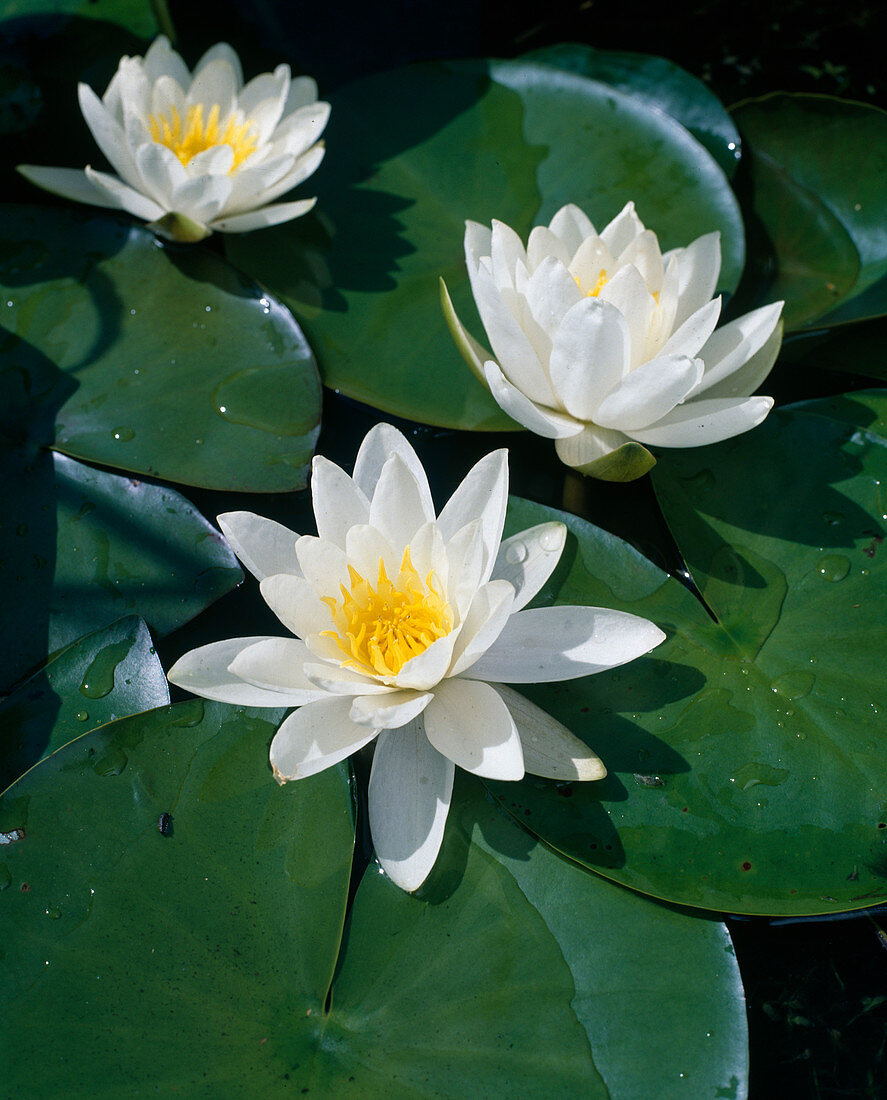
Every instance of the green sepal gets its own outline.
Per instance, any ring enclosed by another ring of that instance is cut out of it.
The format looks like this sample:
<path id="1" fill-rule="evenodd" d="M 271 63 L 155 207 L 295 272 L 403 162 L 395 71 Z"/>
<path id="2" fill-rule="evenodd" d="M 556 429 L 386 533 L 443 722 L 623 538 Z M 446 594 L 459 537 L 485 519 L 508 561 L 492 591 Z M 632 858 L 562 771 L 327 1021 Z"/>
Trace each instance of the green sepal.
<path id="1" fill-rule="evenodd" d="M 210 236 L 212 231 L 205 225 L 176 212 L 170 212 L 155 221 L 147 224 L 149 228 L 165 239 L 179 243 L 195 243 L 203 240 Z"/>
<path id="2" fill-rule="evenodd" d="M 493 355 L 480 344 L 463 325 L 454 308 L 445 280 L 441 277 L 439 281 L 441 307 L 449 330 L 463 358 L 473 373 L 484 386 L 489 389 L 483 368 L 484 362 L 494 359 Z"/>
<path id="3" fill-rule="evenodd" d="M 604 481 L 624 483 L 636 480 L 648 472 L 656 463 L 656 459 L 641 443 L 629 441 L 609 453 L 581 466 L 572 467 L 584 475 Z"/>

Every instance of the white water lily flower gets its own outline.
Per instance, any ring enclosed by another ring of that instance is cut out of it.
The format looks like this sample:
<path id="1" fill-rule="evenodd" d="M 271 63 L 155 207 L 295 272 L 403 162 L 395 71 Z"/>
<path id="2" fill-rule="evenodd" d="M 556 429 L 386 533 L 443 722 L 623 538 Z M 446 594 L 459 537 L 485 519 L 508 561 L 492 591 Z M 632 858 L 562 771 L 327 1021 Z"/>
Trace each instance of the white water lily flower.
<path id="1" fill-rule="evenodd" d="M 143 57 L 123 57 L 102 99 L 84 82 L 77 87 L 81 109 L 93 137 L 117 175 L 96 171 L 21 165 L 18 170 L 37 186 L 77 201 L 128 211 L 165 236 L 178 240 L 200 240 L 214 231 L 242 232 L 283 222 L 302 215 L 314 206 L 314 198 L 277 204 L 273 201 L 310 176 L 321 162 L 325 149 L 318 139 L 328 120 L 329 104 L 317 101 L 317 85 L 310 77 L 291 78 L 289 66 L 284 64 L 244 85 L 240 61 L 231 46 L 220 42 L 205 53 L 192 74 L 165 37 L 159 36 Z"/>
<path id="2" fill-rule="evenodd" d="M 751 395 L 769 373 L 780 348 L 782 301 L 757 309 L 715 330 L 721 307 L 721 297 L 713 299 L 721 264 L 719 233 L 708 233 L 687 246 L 662 254 L 655 233 L 646 229 L 630 203 L 598 234 L 588 217 L 575 204 L 562 207 L 547 226 L 534 227 L 525 246 L 512 228 L 494 220 L 492 229 L 467 221 L 464 252 L 475 302 L 498 363 L 463 327 L 442 284 L 442 303 L 449 327 L 465 359 L 507 414 L 537 434 L 555 439 L 558 455 L 568 466 L 607 480 L 629 480 L 647 471 L 656 461 L 644 446 L 689 447 L 716 442 L 756 427 L 772 408 L 772 398 Z"/>
<path id="3" fill-rule="evenodd" d="M 376 854 L 389 876 L 402 888 L 413 891 L 425 880 L 437 856 L 450 801 L 455 764 L 480 776 L 515 781 L 527 772 L 562 780 L 593 780 L 606 774 L 600 759 L 565 727 L 507 685 L 570 679 L 618 666 L 651 650 L 666 637 L 653 623 L 625 612 L 578 606 L 525 609 L 558 563 L 567 529 L 558 522 L 544 523 L 501 542 L 507 499 L 507 452 L 494 451 L 474 466 L 437 517 L 422 464 L 404 437 L 388 424 L 373 428 L 360 446 L 352 478 L 322 456 L 313 459 L 312 488 L 318 536 L 299 536 L 277 523 L 242 511 L 219 516 L 221 528 L 244 565 L 260 580 L 262 597 L 295 637 L 249 637 L 210 644 L 184 655 L 169 672 L 169 680 L 203 697 L 246 706 L 299 707 L 279 726 L 269 754 L 278 781 L 303 778 L 332 766 L 378 737 L 369 784 L 369 818 Z"/>

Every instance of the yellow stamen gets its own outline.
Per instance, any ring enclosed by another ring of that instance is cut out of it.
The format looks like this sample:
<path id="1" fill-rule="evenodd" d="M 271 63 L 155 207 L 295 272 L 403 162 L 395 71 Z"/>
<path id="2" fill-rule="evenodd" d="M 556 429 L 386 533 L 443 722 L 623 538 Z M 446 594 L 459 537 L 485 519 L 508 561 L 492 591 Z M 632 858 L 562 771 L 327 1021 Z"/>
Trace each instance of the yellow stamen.
<path id="1" fill-rule="evenodd" d="M 330 612 L 335 629 L 322 632 L 322 636 L 333 638 L 344 656 L 341 667 L 350 667 L 362 673 L 376 676 L 395 676 L 409 659 L 420 654 L 439 638 L 449 634 L 453 626 L 453 614 L 432 570 L 423 581 L 413 565 L 408 546 L 404 551 L 398 576 L 394 583 L 388 578 L 383 561 L 379 560 L 378 579 L 375 587 L 349 564 L 350 589 L 340 584 L 342 598 L 322 597 Z"/>
<path id="2" fill-rule="evenodd" d="M 202 104 L 195 104 L 188 108 L 184 122 L 175 106 L 170 107 L 168 116 L 151 114 L 148 119 L 149 131 L 153 140 L 171 149 L 183 165 L 187 165 L 194 156 L 216 145 L 227 144 L 232 148 L 234 155 L 231 173 L 256 150 L 258 141 L 251 121 L 240 121 L 236 113 L 230 115 L 223 130 L 219 124 L 220 106 L 215 103 L 211 108 L 205 123 L 203 118 L 204 108 Z"/>
<path id="3" fill-rule="evenodd" d="M 601 291 L 608 282 L 607 271 L 602 269 L 593 288 L 584 293 L 586 297 L 598 297 Z M 578 277 L 574 275 L 574 280 L 581 291 L 582 285 Z"/>

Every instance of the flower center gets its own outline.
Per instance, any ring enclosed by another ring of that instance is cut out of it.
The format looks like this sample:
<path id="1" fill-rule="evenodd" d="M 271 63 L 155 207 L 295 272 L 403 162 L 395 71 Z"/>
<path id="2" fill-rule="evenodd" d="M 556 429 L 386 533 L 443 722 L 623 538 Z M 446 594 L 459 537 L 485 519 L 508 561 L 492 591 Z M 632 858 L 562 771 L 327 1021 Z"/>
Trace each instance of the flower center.
<path id="1" fill-rule="evenodd" d="M 212 106 L 204 124 L 204 108 L 202 104 L 195 104 L 188 108 L 184 122 L 175 106 L 170 106 L 169 115 L 151 115 L 148 119 L 149 131 L 153 140 L 171 149 L 183 165 L 187 165 L 194 156 L 216 145 L 227 144 L 231 146 L 234 156 L 231 173 L 254 152 L 258 144 L 258 138 L 253 132 L 252 121 L 239 122 L 235 113 L 230 115 L 223 130 L 219 124 L 220 107 L 217 103 Z"/>
<path id="2" fill-rule="evenodd" d="M 608 282 L 608 276 L 606 270 L 601 270 L 594 286 L 589 290 L 585 292 L 585 296 L 590 297 L 598 297 L 601 291 Z M 575 281 L 580 290 L 583 289 L 579 278 L 574 276 Z"/>
<path id="3" fill-rule="evenodd" d="M 322 632 L 322 636 L 333 638 L 345 657 L 342 665 L 370 675 L 392 676 L 397 674 L 408 660 L 420 654 L 437 639 L 450 633 L 453 627 L 453 615 L 432 570 L 423 581 L 413 565 L 408 546 L 404 551 L 399 573 L 394 583 L 387 577 L 383 561 L 379 561 L 378 580 L 375 587 L 349 564 L 351 589 L 341 585 L 342 601 L 331 596 L 321 598 L 329 608 L 335 629 Z"/>

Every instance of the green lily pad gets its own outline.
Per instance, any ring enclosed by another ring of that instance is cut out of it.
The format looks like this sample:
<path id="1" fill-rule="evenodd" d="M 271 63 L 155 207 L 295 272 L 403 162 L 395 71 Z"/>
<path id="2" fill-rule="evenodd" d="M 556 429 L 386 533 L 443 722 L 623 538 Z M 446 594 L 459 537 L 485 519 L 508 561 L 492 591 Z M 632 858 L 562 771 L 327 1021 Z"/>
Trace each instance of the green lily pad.
<path id="1" fill-rule="evenodd" d="M 259 492 L 302 488 L 319 428 L 320 389 L 313 357 L 296 323 L 284 306 L 212 253 L 196 247 L 161 245 L 149 231 L 105 214 L 34 207 L 0 208 L 0 319 L 9 332 L 0 345 L 0 390 L 7 408 L 14 404 L 17 415 L 0 414 L 0 427 L 17 430 L 24 401 L 39 402 L 41 424 L 30 431 L 30 439 L 85 460 L 185 484 Z"/>
<path id="2" fill-rule="evenodd" d="M 780 362 L 820 368 L 865 376 L 883 382 L 887 382 L 887 318 L 882 317 L 847 326 L 836 326 L 829 330 L 799 334 L 783 344 L 780 354 Z"/>
<path id="3" fill-rule="evenodd" d="M 1 447 L 4 476 L 0 490 L 0 582 L 5 593 L 0 612 L 0 628 L 5 638 L 16 641 L 0 650 L 0 685 L 8 685 L 44 661 L 46 656 L 85 634 L 130 613 L 138 613 L 161 635 L 177 628 L 241 581 L 242 573 L 233 554 L 220 535 L 181 495 L 169 488 L 147 484 L 85 466 L 64 455 Z"/>
<path id="4" fill-rule="evenodd" d="M 670 911 L 601 881 L 542 848 L 484 801 L 474 780 L 459 785 L 440 865 L 421 898 L 403 894 L 371 864 L 346 915 L 353 834 L 350 788 L 343 767 L 280 788 L 271 779 L 266 746 L 282 713 L 248 711 L 195 701 L 117 721 L 72 742 L 23 777 L 0 801 L 0 830 L 26 833 L 1 849 L 0 951 L 17 1025 L 1 1044 L 7 1088 L 74 1097 L 145 1089 L 231 1097 L 292 1095 L 386 1097 L 481 1095 L 637 1097 L 656 1079 L 658 1097 L 744 1092 L 747 1065 L 744 1005 L 735 959 L 723 925 Z M 657 1027 L 638 1030 L 637 1018 L 656 1018 Z"/>
<path id="5" fill-rule="evenodd" d="M 561 43 L 534 50 L 522 56 L 526 59 L 577 73 L 616 88 L 637 99 L 645 101 L 652 109 L 669 115 L 681 124 L 708 150 L 728 176 L 733 176 L 741 156 L 741 141 L 739 133 L 727 110 L 704 83 L 671 61 L 644 53 L 598 49 L 581 43 Z"/>
<path id="6" fill-rule="evenodd" d="M 513 532 L 558 515 L 572 532 L 564 558 L 539 598 L 544 603 L 580 603 L 619 608 L 650 618 L 666 630 L 669 639 L 651 654 L 620 669 L 574 682 L 527 688 L 526 693 L 590 744 L 610 769 L 599 783 L 563 785 L 529 778 L 519 784 L 489 784 L 501 804 L 554 848 L 627 886 L 681 904 L 736 913 L 811 914 L 860 908 L 887 899 L 887 801 L 878 779 L 886 764 L 881 726 L 887 690 L 881 657 L 887 640 L 880 606 L 885 582 L 884 511 L 879 480 L 887 474 L 884 438 L 868 431 L 874 412 L 853 424 L 807 408 L 772 415 L 756 432 L 708 448 L 664 452 L 652 475 L 666 518 L 717 622 L 688 591 L 621 541 L 583 521 L 528 502 L 512 500 L 507 528 Z"/>
<path id="7" fill-rule="evenodd" d="M 887 313 L 887 235 L 883 215 L 887 199 L 887 113 L 876 107 L 825 96 L 778 93 L 741 103 L 731 111 L 752 153 L 751 164 L 754 212 L 762 224 L 772 249 L 769 271 L 754 271 L 761 301 L 785 296 L 787 327 L 796 328 L 816 321 L 833 324 Z"/>
<path id="8" fill-rule="evenodd" d="M 120 27 L 144 39 L 150 39 L 159 32 L 155 6 L 150 0 L 0 0 L 0 21 L 22 17 L 47 16 L 80 17 L 104 21 Z"/>
<path id="9" fill-rule="evenodd" d="M 129 616 L 76 641 L 49 660 L 43 668 L 0 702 L 0 791 L 41 759 L 81 734 L 115 719 L 169 703 L 168 683 L 144 622 L 136 616 Z"/>
<path id="10" fill-rule="evenodd" d="M 734 287 L 745 256 L 742 220 L 727 179 L 713 159 L 682 126 L 640 100 L 576 74 L 524 61 L 466 61 L 413 65 L 360 80 L 331 97 L 333 122 L 326 161 L 317 177 L 317 210 L 299 222 L 225 241 L 231 259 L 287 302 L 305 328 L 317 355 L 324 384 L 387 412 L 437 425 L 471 429 L 501 429 L 515 426 L 464 364 L 446 328 L 438 300 L 438 279 L 444 276 L 458 313 L 480 337 L 462 253 L 465 220 L 506 222 L 526 238 L 533 224 L 547 221 L 566 202 L 578 203 L 601 227 L 632 199 L 645 223 L 656 230 L 665 249 L 686 244 L 707 231 L 721 229 L 724 248 L 723 289 Z"/>

